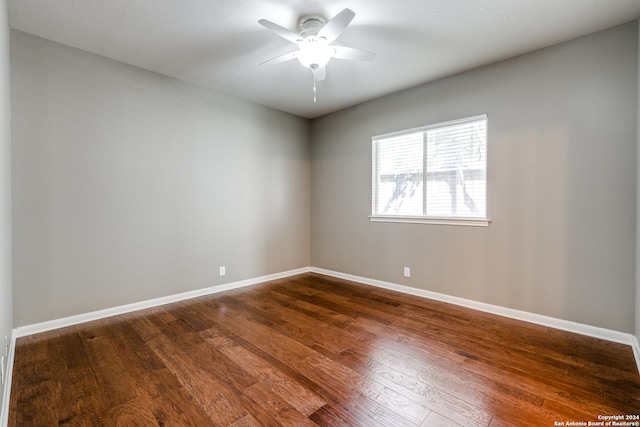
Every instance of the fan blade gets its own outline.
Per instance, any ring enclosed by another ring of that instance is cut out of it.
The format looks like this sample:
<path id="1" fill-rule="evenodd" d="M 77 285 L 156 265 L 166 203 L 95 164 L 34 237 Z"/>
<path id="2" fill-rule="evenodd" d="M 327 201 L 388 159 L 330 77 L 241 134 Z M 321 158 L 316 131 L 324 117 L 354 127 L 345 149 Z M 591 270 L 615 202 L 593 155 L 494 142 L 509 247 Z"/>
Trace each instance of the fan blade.
<path id="1" fill-rule="evenodd" d="M 318 39 L 323 37 L 327 39 L 328 43 L 330 43 L 336 39 L 346 28 L 348 26 L 355 16 L 355 13 L 351 10 L 346 8 L 339 13 L 326 23 L 320 30 L 317 35 Z"/>
<path id="2" fill-rule="evenodd" d="M 370 61 L 374 59 L 376 55 L 370 52 L 358 49 L 348 47 L 340 46 L 331 46 L 335 51 L 333 57 L 340 59 L 349 60 Z"/>
<path id="3" fill-rule="evenodd" d="M 289 41 L 296 44 L 303 41 L 302 37 L 299 35 L 279 25 L 265 19 L 262 19 L 257 22 L 269 30 Z"/>
<path id="4" fill-rule="evenodd" d="M 316 81 L 321 81 L 325 80 L 326 76 L 326 67 L 324 66 L 322 67 L 315 69 L 317 70 L 312 70 L 315 76 Z"/>
<path id="5" fill-rule="evenodd" d="M 300 51 L 295 51 L 282 55 L 276 57 L 263 62 L 258 65 L 271 64 L 276 64 L 280 63 L 297 58 L 298 52 Z"/>

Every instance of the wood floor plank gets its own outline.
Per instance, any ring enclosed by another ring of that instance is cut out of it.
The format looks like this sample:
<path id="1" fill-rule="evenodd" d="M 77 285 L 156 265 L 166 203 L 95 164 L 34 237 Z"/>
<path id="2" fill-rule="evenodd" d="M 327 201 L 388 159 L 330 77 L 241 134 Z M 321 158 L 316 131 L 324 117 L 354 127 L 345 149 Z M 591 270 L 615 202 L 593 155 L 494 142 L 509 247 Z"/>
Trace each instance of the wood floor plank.
<path id="1" fill-rule="evenodd" d="M 68 335 L 64 341 L 58 344 L 59 353 L 65 362 L 66 370 L 58 367 L 56 375 L 61 385 L 60 395 L 56 404 L 57 413 L 59 422 L 65 424 L 86 413 L 99 413 L 105 410 L 107 406 L 101 395 L 94 392 L 99 386 L 90 360 L 84 350 L 84 344 L 79 334 L 73 333 Z"/>
<path id="2" fill-rule="evenodd" d="M 422 425 L 424 427 L 458 427 L 458 424 L 443 416 L 437 413 L 433 412 L 427 418 Z"/>
<path id="3" fill-rule="evenodd" d="M 114 407 L 125 404 L 130 401 L 134 400 L 138 397 L 136 383 L 127 367 L 123 364 L 118 351 L 115 347 L 115 342 L 109 338 L 108 325 L 104 324 L 103 326 L 88 329 L 79 333 L 83 340 L 84 349 L 91 364 L 93 372 L 97 380 L 97 384 L 109 407 Z"/>
<path id="4" fill-rule="evenodd" d="M 344 337 L 344 332 L 340 334 L 334 329 L 333 325 L 326 324 L 315 317 L 312 317 L 288 307 L 288 306 L 261 294 L 257 298 L 243 299 L 243 302 L 259 311 L 261 315 L 267 316 L 270 313 L 277 313 L 286 320 L 283 322 L 274 323 L 274 327 L 288 336 L 293 337 L 311 348 L 315 346 L 322 347 L 333 354 L 337 354 L 346 349 L 351 339 L 350 337 Z"/>
<path id="5" fill-rule="evenodd" d="M 568 407 L 572 407 L 577 411 L 590 412 L 585 411 L 585 407 L 598 414 L 616 413 L 625 408 L 630 413 L 635 413 L 640 406 L 634 403 L 618 404 L 619 398 L 637 400 L 638 396 L 637 388 L 635 384 L 624 390 L 620 389 L 611 394 L 593 391 L 601 389 L 599 384 L 596 380 L 591 384 L 585 383 L 584 388 L 577 387 L 572 379 L 567 379 L 563 376 L 559 377 L 535 369 L 529 370 L 524 367 L 515 368 L 503 363 L 497 363 L 487 358 L 471 358 L 463 363 L 462 368 L 471 370 L 485 377 L 492 378 L 500 378 L 505 382 L 516 382 L 524 390 L 535 393 L 544 398 L 560 402 Z"/>
<path id="6" fill-rule="evenodd" d="M 28 426 L 52 426 L 58 424 L 57 407 L 57 400 L 60 385 L 58 381 L 48 380 L 44 380 L 34 383 L 26 384 L 14 393 L 11 398 L 15 400 L 14 411 L 10 415 L 13 420 L 9 425 Z"/>
<path id="7" fill-rule="evenodd" d="M 155 369 L 146 376 L 142 378 L 141 384 L 145 384 L 145 390 L 150 400 L 150 406 L 157 421 L 160 426 L 202 426 L 210 424 L 211 420 L 197 399 L 196 399 L 183 387 L 174 374 L 167 369 Z"/>
<path id="8" fill-rule="evenodd" d="M 313 354 L 303 360 L 301 364 L 301 368 L 315 375 L 318 382 L 329 385 L 333 388 L 347 393 L 351 390 L 357 390 L 364 396 L 363 401 L 370 401 L 373 407 L 379 406 L 381 411 L 393 412 L 418 425 L 425 419 L 429 412 L 421 403 L 411 399 L 387 387 L 383 384 L 362 375 L 358 372 L 334 360 L 320 354 Z"/>
<path id="9" fill-rule="evenodd" d="M 229 427 L 260 427 L 261 425 L 255 419 L 255 418 L 250 415 L 247 415 L 234 423 Z"/>
<path id="10" fill-rule="evenodd" d="M 274 419 L 281 425 L 295 427 L 316 426 L 308 417 L 298 411 L 283 398 L 278 394 L 272 392 L 271 388 L 260 382 L 244 390 L 243 393 L 253 401 L 255 406 L 259 406 L 267 410 Z"/>
<path id="11" fill-rule="evenodd" d="M 277 290 L 271 290 L 266 294 L 270 297 L 291 308 L 325 323 L 334 325 L 338 327 L 343 328 L 352 322 L 353 318 L 301 300 L 296 299 L 276 291 Z"/>
<path id="12" fill-rule="evenodd" d="M 223 339 L 217 339 L 218 345 L 222 353 L 228 355 L 231 359 L 235 360 L 238 367 L 257 379 L 270 390 L 274 393 L 281 396 L 301 413 L 307 417 L 324 405 L 327 402 L 291 378 L 285 375 L 266 361 L 242 347 Z"/>
<path id="13" fill-rule="evenodd" d="M 436 380 L 431 381 L 425 380 L 424 370 L 411 368 L 407 374 L 393 368 L 403 363 L 394 362 L 388 366 L 352 352 L 346 352 L 341 355 L 343 363 L 350 365 L 393 390 L 407 396 L 433 411 L 452 414 L 451 418 L 460 425 L 487 425 L 491 419 L 492 413 L 482 409 L 488 404 L 495 393 L 487 395 L 477 390 L 479 384 L 468 382 L 453 385 L 452 381 L 447 381 L 444 375 L 439 375 Z M 500 395 L 500 404 L 507 404 L 508 396 Z M 406 358 L 405 363 L 412 359 Z M 540 407 L 542 404 L 542 399 L 540 399 Z"/>
<path id="14" fill-rule="evenodd" d="M 347 426 L 550 426 L 556 422 L 597 420 L 597 415 L 640 414 L 640 379 L 630 347 L 425 299 L 316 274 L 309 273 L 18 339 L 16 344 L 9 417 L 9 426 L 223 426 L 244 427 L 288 425 Z"/>
<path id="15" fill-rule="evenodd" d="M 238 399 L 236 393 L 223 384 L 223 380 L 213 376 L 191 358 L 189 354 L 174 346 L 172 342 L 166 337 L 159 337 L 151 344 L 170 371 L 177 377 L 181 384 L 200 405 L 210 418 L 212 425 L 221 426 L 229 425 L 247 415 L 247 411 Z"/>
<path id="16" fill-rule="evenodd" d="M 158 426 L 158 422 L 150 409 L 143 400 L 134 399 L 117 405 L 111 408 L 105 413 L 100 415 L 99 424 L 106 427 L 128 426 L 135 427 L 139 427 Z"/>

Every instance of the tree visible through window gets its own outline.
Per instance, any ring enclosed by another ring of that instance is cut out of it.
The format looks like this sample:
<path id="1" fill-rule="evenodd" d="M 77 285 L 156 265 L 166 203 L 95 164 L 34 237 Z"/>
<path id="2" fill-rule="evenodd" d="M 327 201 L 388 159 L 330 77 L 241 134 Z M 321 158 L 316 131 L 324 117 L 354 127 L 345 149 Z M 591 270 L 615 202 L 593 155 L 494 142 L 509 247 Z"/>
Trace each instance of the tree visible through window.
<path id="1" fill-rule="evenodd" d="M 482 115 L 371 138 L 373 145 L 373 184 L 372 217 L 395 217 L 463 219 L 486 219 L 487 115 Z"/>

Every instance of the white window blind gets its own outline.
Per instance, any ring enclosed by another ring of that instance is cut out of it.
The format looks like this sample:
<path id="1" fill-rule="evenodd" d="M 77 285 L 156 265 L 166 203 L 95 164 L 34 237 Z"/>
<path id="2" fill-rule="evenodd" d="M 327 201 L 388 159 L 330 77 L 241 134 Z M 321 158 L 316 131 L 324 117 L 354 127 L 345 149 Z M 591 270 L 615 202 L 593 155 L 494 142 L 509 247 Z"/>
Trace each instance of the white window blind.
<path id="1" fill-rule="evenodd" d="M 487 225 L 486 185 L 487 167 L 487 115 L 482 115 L 379 136 L 372 138 L 373 152 L 373 173 L 372 220 L 417 220 L 421 222 L 428 219 L 454 223 L 459 219 L 473 225 Z"/>

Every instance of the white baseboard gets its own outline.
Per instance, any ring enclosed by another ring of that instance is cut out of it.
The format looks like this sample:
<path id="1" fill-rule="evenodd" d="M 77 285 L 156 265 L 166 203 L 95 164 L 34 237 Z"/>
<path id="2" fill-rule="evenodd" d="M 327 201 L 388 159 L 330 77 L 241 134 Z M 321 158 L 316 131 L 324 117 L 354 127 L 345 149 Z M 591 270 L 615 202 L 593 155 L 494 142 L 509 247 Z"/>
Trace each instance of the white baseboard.
<path id="1" fill-rule="evenodd" d="M 628 345 L 632 347 L 638 371 L 640 372 L 640 346 L 634 335 L 617 331 L 532 313 L 480 302 L 397 284 L 314 267 L 311 267 L 311 272 L 396 291 L 416 296 L 448 303 L 510 318 L 592 337 Z"/>
<path id="2" fill-rule="evenodd" d="M 310 271 L 310 267 L 302 268 L 220 285 L 149 300 L 115 307 L 82 314 L 20 327 L 13 329 L 12 333 L 9 356 L 7 362 L 7 379 L 5 383 L 0 410 L 0 427 L 7 427 L 10 399 L 11 383 L 15 352 L 15 346 L 17 338 L 96 320 L 176 302 L 248 286 L 305 273 Z"/>
<path id="3" fill-rule="evenodd" d="M 16 338 L 14 330 L 11 335 L 6 371 L 6 379 L 4 385 L 2 400 L 0 408 L 0 426 L 4 427 L 8 426 L 10 395 L 12 380 L 12 375 L 15 352 L 15 346 Z"/>
<path id="4" fill-rule="evenodd" d="M 631 334 L 621 332 L 537 314 L 503 307 L 397 284 L 314 267 L 306 267 L 297 269 L 187 292 L 111 308 L 20 327 L 13 330 L 9 361 L 9 377 L 5 385 L 5 392 L 3 396 L 2 417 L 8 418 L 8 403 L 15 345 L 16 338 L 70 326 L 171 303 L 240 288 L 304 273 L 311 272 L 396 291 L 412 295 L 448 303 L 519 320 L 628 345 L 632 347 L 637 367 L 640 372 L 640 345 L 636 337 Z M 6 425 L 6 421 L 0 417 L 0 421 L 0 426 Z"/>
<path id="5" fill-rule="evenodd" d="M 632 342 L 631 346 L 633 350 L 634 355 L 638 371 L 639 371 L 640 374 L 640 344 L 638 340 L 635 336 L 632 336 Z"/>
<path id="6" fill-rule="evenodd" d="M 310 266 L 298 269 L 292 270 L 235 282 L 215 286 L 153 299 L 82 314 L 76 315 L 54 320 L 19 327 L 14 330 L 16 338 L 57 329 L 114 316 L 163 305 L 221 292 L 253 285 L 273 280 L 284 278 L 311 271 Z"/>

